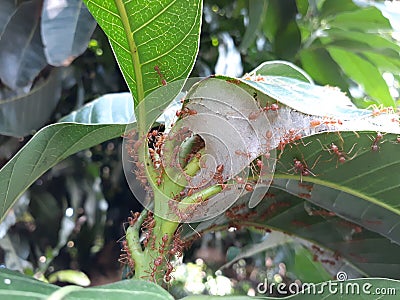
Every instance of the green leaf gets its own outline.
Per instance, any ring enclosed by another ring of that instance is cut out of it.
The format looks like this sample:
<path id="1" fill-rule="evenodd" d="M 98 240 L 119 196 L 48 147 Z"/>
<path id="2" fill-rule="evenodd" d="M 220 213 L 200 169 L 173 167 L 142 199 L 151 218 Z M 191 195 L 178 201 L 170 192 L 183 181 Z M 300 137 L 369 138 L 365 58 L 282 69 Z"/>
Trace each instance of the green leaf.
<path id="1" fill-rule="evenodd" d="M 359 7 L 351 1 L 345 0 L 327 0 L 325 1 L 324 1 L 322 6 L 320 10 L 320 17 L 326 18 L 326 17 L 330 16 L 334 16 L 343 12 L 352 11 L 359 9 Z"/>
<path id="2" fill-rule="evenodd" d="M 253 0 L 249 2 L 249 23 L 247 26 L 246 30 L 239 48 L 244 53 L 248 48 L 254 41 L 260 27 L 263 23 L 265 15 L 268 5 L 268 1 L 264 0 Z"/>
<path id="3" fill-rule="evenodd" d="M 400 55 L 396 50 L 388 48 L 379 47 L 379 45 L 371 46 L 369 44 L 355 40 L 341 39 L 336 39 L 332 40 L 332 42 L 330 38 L 320 38 L 325 47 L 334 47 L 341 48 L 344 50 L 353 52 L 358 54 L 362 54 L 363 52 L 367 51 L 387 56 L 389 58 L 396 59 L 400 59 Z"/>
<path id="4" fill-rule="evenodd" d="M 329 84 L 333 86 L 338 86 L 344 91 L 348 91 L 348 83 L 344 79 L 342 74 L 340 68 L 325 49 L 321 48 L 312 49 L 308 48 L 301 51 L 300 54 L 300 58 L 302 66 L 306 72 L 320 84 Z"/>
<path id="5" fill-rule="evenodd" d="M 2 268 L 0 271 L 0 298 L 5 299 L 9 298 L 16 299 L 42 299 L 60 288 L 56 286 L 51 284 L 45 283 L 17 272 Z"/>
<path id="6" fill-rule="evenodd" d="M 327 49 L 332 57 L 340 66 L 347 75 L 362 86 L 367 94 L 385 106 L 395 106 L 394 100 L 390 94 L 389 89 L 385 81 L 382 77 L 378 69 L 368 61 L 356 54 L 336 47 L 328 47 Z"/>
<path id="7" fill-rule="evenodd" d="M 321 135 L 304 139 L 304 145 L 298 145 L 296 149 L 284 150 L 275 174 L 275 178 L 294 178 L 286 173 L 292 167 L 294 157 L 301 157 L 310 167 L 318 160 L 312 171 L 316 176 L 311 178 L 301 178 L 306 182 L 312 182 L 312 192 L 305 192 L 297 187 L 297 182 L 276 182 L 278 186 L 296 195 L 301 194 L 306 199 L 362 226 L 385 236 L 400 245 L 400 231 L 396 227 L 400 213 L 397 195 L 400 191 L 400 173 L 400 158 L 397 154 L 399 146 L 396 141 L 397 135 L 391 134 L 384 135 L 378 144 L 378 151 L 374 151 L 370 148 L 376 136 L 376 132 L 360 132 L 356 134 L 348 132 L 342 132 L 340 136 L 336 134 Z M 327 150 L 333 142 L 344 153 L 352 152 L 347 155 L 348 159 L 344 164 L 339 163 L 337 155 Z"/>
<path id="8" fill-rule="evenodd" d="M 193 66 L 198 50 L 202 10 L 202 0 L 181 0 L 153 1 L 143 0 L 135 1 L 119 0 L 115 1 L 91 0 L 85 0 L 87 6 L 108 37 L 122 72 L 134 99 L 136 105 L 148 94 L 161 85 L 163 79 L 168 82 L 187 78 Z"/>
<path id="9" fill-rule="evenodd" d="M 318 207 L 309 208 L 310 204 L 294 195 L 289 195 L 283 190 L 271 187 L 263 201 L 253 211 L 245 205 L 251 196 L 247 194 L 231 206 L 237 210 L 231 218 L 228 213 L 213 220 L 202 222 L 195 228 L 197 232 L 203 233 L 212 226 L 212 230 L 216 230 L 216 226 L 225 226 L 241 228 L 248 227 L 254 227 L 260 230 L 271 231 L 278 231 L 288 234 L 290 238 L 294 239 L 301 243 L 311 243 L 319 248 L 323 249 L 324 255 L 315 251 L 317 261 L 325 259 L 323 264 L 326 269 L 332 268 L 332 276 L 336 274 L 339 268 L 347 273 L 350 278 L 362 276 L 372 276 L 398 278 L 398 271 L 400 263 L 398 256 L 399 246 L 382 236 L 336 216 L 321 215 L 326 211 Z M 292 185 L 310 185 L 307 183 L 293 180 Z"/>
<path id="10" fill-rule="evenodd" d="M 250 257 L 258 253 L 263 252 L 267 250 L 276 248 L 277 247 L 291 242 L 291 239 L 286 235 L 282 233 L 278 232 L 271 232 L 268 236 L 268 238 L 259 243 L 251 244 L 245 247 L 225 264 L 218 269 L 223 269 L 229 267 L 235 262 L 241 259 Z"/>
<path id="11" fill-rule="evenodd" d="M 49 0 L 44 0 L 41 19 L 41 34 L 43 41 L 46 58 L 48 63 L 54 66 L 65 66 L 70 64 L 74 58 L 82 54 L 87 48 L 91 36 L 96 26 L 95 21 L 84 4 L 82 0 L 77 0 L 65 2 L 61 1 L 56 2 Z"/>
<path id="12" fill-rule="evenodd" d="M 296 4 L 299 12 L 302 16 L 305 16 L 307 13 L 309 7 L 309 3 L 308 0 L 296 0 Z"/>
<path id="13" fill-rule="evenodd" d="M 91 299 L 95 300 L 98 299 L 110 299 L 121 300 L 125 299 L 129 300 L 137 298 L 143 300 L 158 300 L 156 299 L 165 300 L 173 300 L 174 298 L 166 291 L 161 287 L 153 283 L 147 281 L 141 280 L 134 280 L 126 280 L 106 285 L 77 290 L 69 294 L 67 298 L 72 300 Z"/>
<path id="14" fill-rule="evenodd" d="M 252 95 L 255 91 L 259 92 L 291 108 L 303 113 L 316 116 L 329 117 L 333 116 L 340 119 L 350 120 L 354 118 L 366 117 L 372 113 L 367 110 L 363 110 L 355 108 L 348 97 L 338 89 L 327 86 L 322 87 L 292 78 L 277 76 L 267 76 L 262 79 L 257 81 L 245 80 L 240 80 L 240 87 L 244 88 Z M 223 76 L 216 76 L 216 78 L 227 80 L 233 80 Z M 306 117 L 304 127 L 310 126 L 309 121 Z M 285 125 L 281 124 L 281 126 L 290 126 L 287 124 Z"/>
<path id="15" fill-rule="evenodd" d="M 275 46 L 275 50 L 279 57 L 283 59 L 289 60 L 293 60 L 299 49 L 300 48 L 301 38 L 300 30 L 295 20 L 291 20 L 284 29 L 278 30 L 274 46 Z"/>
<path id="16" fill-rule="evenodd" d="M 64 118 L 63 121 L 81 122 L 79 123 L 60 123 L 47 126 L 38 131 L 32 138 L 0 171 L 0 220 L 2 220 L 7 212 L 14 203 L 31 184 L 49 169 L 67 157 L 77 152 L 88 148 L 108 140 L 123 135 L 126 126 L 131 120 L 133 109 L 130 112 L 127 108 L 132 108 L 131 99 L 128 93 L 104 95 L 103 96 L 84 107 L 80 111 L 72 113 L 71 115 Z M 107 110 L 103 109 L 106 105 Z"/>
<path id="17" fill-rule="evenodd" d="M 377 49 L 377 50 L 382 49 L 382 50 L 387 49 L 393 49 L 396 53 L 400 52 L 400 46 L 383 35 L 372 34 L 363 32 L 352 31 L 348 30 L 344 30 L 336 28 L 332 28 L 330 29 L 324 30 L 324 34 L 326 34 L 329 38 L 329 42 L 339 40 L 352 40 L 367 44 L 371 47 Z M 324 38 L 319 39 L 324 43 Z"/>
<path id="18" fill-rule="evenodd" d="M 345 30 L 353 29 L 354 30 L 363 32 L 383 30 L 391 30 L 392 28 L 390 22 L 382 14 L 380 10 L 374 7 L 368 7 L 335 15 L 332 19 L 328 19 L 328 24 L 332 27 L 341 28 Z"/>
<path id="19" fill-rule="evenodd" d="M 0 38 L 6 25 L 14 12 L 16 8 L 16 3 L 12 0 L 6 0 L 2 2 L 2 8 L 0 11 Z"/>
<path id="20" fill-rule="evenodd" d="M 282 21 L 281 10 L 280 11 L 279 1 L 275 0 L 272 0 L 268 2 L 268 6 L 266 12 L 264 25 L 263 23 L 263 31 L 264 33 L 272 44 L 275 40 L 276 33 L 278 29 L 279 25 Z"/>
<path id="21" fill-rule="evenodd" d="M 65 117 L 61 118 L 59 122 L 72 122 L 90 124 L 127 124 L 133 115 L 133 103 L 131 93 L 117 93 L 115 94 L 107 94 L 87 104 L 78 110 L 71 113 Z"/>
<path id="22" fill-rule="evenodd" d="M 372 63 L 382 72 L 387 71 L 385 72 L 390 72 L 395 74 L 399 74 L 400 72 L 400 58 L 398 59 L 394 59 L 385 55 L 380 54 L 373 52 L 368 51 L 364 51 L 363 54 L 368 60 Z"/>
<path id="23" fill-rule="evenodd" d="M 314 83 L 313 82 L 312 78 L 305 72 L 301 69 L 295 65 L 289 62 L 283 61 L 268 61 L 270 62 L 265 62 L 252 71 L 251 70 L 250 75 L 255 74 L 265 76 L 279 76 L 292 78 L 310 83 Z"/>
<path id="24" fill-rule="evenodd" d="M 318 261 L 314 261 L 313 254 L 304 247 L 299 247 L 296 249 L 295 262 L 292 273 L 296 274 L 297 278 L 303 282 L 311 282 L 316 283 L 329 280 L 331 278 L 330 274 L 326 271 L 322 265 L 322 263 Z"/>
<path id="25" fill-rule="evenodd" d="M 61 92 L 61 74 L 60 70 L 54 69 L 45 81 L 37 84 L 30 92 L 10 99 L 3 99 L 0 103 L 0 134 L 20 137 L 28 135 L 42 126 L 48 121 L 60 98 Z"/>
<path id="26" fill-rule="evenodd" d="M 46 65 L 46 61 L 43 50 L 40 34 L 39 21 L 40 11 L 41 5 L 40 1 L 29 1 L 21 4 L 9 21 L 6 26 L 0 40 L 0 79 L 10 88 L 15 89 L 27 87 L 29 88 L 35 78 Z"/>
<path id="27" fill-rule="evenodd" d="M 106 285 L 88 288 L 84 289 L 76 286 L 68 286 L 61 288 L 54 285 L 42 282 L 17 272 L 12 271 L 5 269 L 0 269 L 0 298 L 4 299 L 12 297 L 14 299 L 44 299 L 47 295 L 51 300 L 60 299 L 90 299 L 94 300 L 99 299 L 133 299 L 137 297 L 143 300 L 150 300 L 154 299 L 167 300 L 175 299 L 166 291 L 159 286 L 153 283 L 141 280 L 126 280 Z"/>

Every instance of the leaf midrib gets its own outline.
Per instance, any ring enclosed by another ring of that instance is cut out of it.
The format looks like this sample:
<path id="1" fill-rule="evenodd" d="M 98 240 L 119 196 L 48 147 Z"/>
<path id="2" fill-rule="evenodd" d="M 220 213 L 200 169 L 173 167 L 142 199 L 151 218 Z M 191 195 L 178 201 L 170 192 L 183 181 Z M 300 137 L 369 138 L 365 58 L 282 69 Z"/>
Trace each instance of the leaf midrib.
<path id="1" fill-rule="evenodd" d="M 119 13 L 120 17 L 126 36 L 128 43 L 129 51 L 131 55 L 132 63 L 134 68 L 136 88 L 137 96 L 138 98 L 136 102 L 138 103 L 144 99 L 143 77 L 142 76 L 140 63 L 139 54 L 137 50 L 137 46 L 133 38 L 133 31 L 130 26 L 129 21 L 128 15 L 124 5 L 123 0 L 114 0 Z"/>
<path id="2" fill-rule="evenodd" d="M 386 203 L 382 202 L 375 198 L 348 187 L 335 183 L 328 181 L 310 177 L 306 179 L 303 177 L 302 182 L 309 182 L 338 190 L 360 198 L 390 211 L 398 215 L 400 214 L 399 210 L 391 206 Z M 274 178 L 280 179 L 299 180 L 298 176 L 285 174 L 281 174 L 275 173 Z"/>

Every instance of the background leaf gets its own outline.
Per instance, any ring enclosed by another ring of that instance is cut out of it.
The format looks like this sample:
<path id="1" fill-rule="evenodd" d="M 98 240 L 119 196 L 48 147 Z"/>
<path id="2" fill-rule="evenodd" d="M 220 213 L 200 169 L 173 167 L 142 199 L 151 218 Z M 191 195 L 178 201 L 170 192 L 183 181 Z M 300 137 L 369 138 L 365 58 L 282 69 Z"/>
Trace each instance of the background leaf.
<path id="1" fill-rule="evenodd" d="M 82 54 L 86 49 L 93 32 L 96 26 L 96 22 L 93 18 L 84 4 L 82 0 L 75 0 L 66 2 L 60 1 L 45 0 L 43 4 L 41 23 L 41 34 L 43 41 L 46 58 L 48 63 L 54 66 L 66 66 L 70 64 L 74 58 Z"/>
<path id="2" fill-rule="evenodd" d="M 252 71 L 251 70 L 250 74 L 255 74 L 263 76 L 279 76 L 292 78 L 310 83 L 314 83 L 313 82 L 312 78 L 305 72 L 301 69 L 295 65 L 289 62 L 283 61 L 270 61 L 262 64 Z"/>
<path id="3" fill-rule="evenodd" d="M 169 0 L 164 2 L 143 0 L 134 2 L 130 1 L 116 1 L 85 0 L 87 6 L 109 38 L 113 50 L 125 79 L 134 99 L 136 105 L 148 94 L 161 85 L 162 80 L 173 81 L 186 78 L 192 69 L 198 49 L 202 7 L 202 0 Z M 160 75 L 154 68 L 159 67 Z"/>
<path id="4" fill-rule="evenodd" d="M 383 16 L 379 9 L 372 7 L 367 7 L 362 9 L 358 9 L 353 11 L 344 12 L 335 16 L 332 20 L 328 20 L 328 23 L 334 27 L 341 28 L 346 30 L 353 29 L 361 31 L 365 31 L 380 30 L 385 29 L 390 30 L 391 28 L 390 22 Z"/>
<path id="5" fill-rule="evenodd" d="M 20 137 L 28 135 L 42 126 L 48 121 L 60 98 L 61 94 L 61 70 L 52 70 L 47 79 L 40 83 L 40 82 L 28 93 L 17 97 L 0 101 L 0 134 Z"/>
<path id="6" fill-rule="evenodd" d="M 61 123 L 50 125 L 41 129 L 0 171 L 0 202 L 1 208 L 0 215 L 0 219 L 3 219 L 6 213 L 14 203 L 29 186 L 45 172 L 62 160 L 75 153 L 116 137 L 120 136 L 124 133 L 126 125 L 130 120 L 133 111 L 127 113 L 126 109 L 130 100 L 127 93 L 103 96 L 96 101 L 81 109 L 88 113 L 73 113 L 71 117 L 66 117 L 65 120 L 72 119 L 77 122 L 81 123 Z M 104 108 L 105 102 L 111 109 L 104 111 L 103 109 L 101 114 L 91 113 L 96 111 L 96 103 Z M 114 122 L 114 116 L 118 116 L 119 123 Z M 94 123 L 100 120 L 104 123 Z M 115 107 L 113 104 L 115 98 Z M 124 120 L 124 116 L 128 118 Z"/>
<path id="7" fill-rule="evenodd" d="M 384 106 L 395 106 L 394 100 L 390 94 L 389 89 L 385 81 L 376 67 L 356 54 L 334 47 L 329 47 L 328 51 L 332 57 L 342 68 L 347 75 L 362 86 L 368 94 L 374 98 L 379 99 Z"/>
<path id="8" fill-rule="evenodd" d="M 246 31 L 243 37 L 241 45 L 240 44 L 239 48 L 243 53 L 249 46 L 249 45 L 255 41 L 258 31 L 262 23 L 266 13 L 268 5 L 268 1 L 264 0 L 250 0 L 248 4 L 249 6 L 249 23 L 247 27 Z"/>
<path id="9" fill-rule="evenodd" d="M 40 13 L 41 3 L 37 0 L 33 0 L 21 4 L 6 26 L 0 40 L 0 78 L 9 88 L 16 89 L 26 87 L 29 89 L 34 79 L 46 65 L 46 61 L 40 35 Z"/>
<path id="10" fill-rule="evenodd" d="M 305 71 L 313 77 L 317 83 L 324 84 L 328 82 L 334 86 L 338 86 L 344 91 L 348 91 L 349 85 L 344 78 L 340 68 L 325 49 L 321 48 L 312 49 L 306 49 L 300 52 L 300 59 Z"/>
<path id="11" fill-rule="evenodd" d="M 0 11 L 0 36 L 1 36 L 5 27 L 12 15 L 16 8 L 15 2 L 12 0 L 4 0 L 2 3 L 2 8 Z"/>

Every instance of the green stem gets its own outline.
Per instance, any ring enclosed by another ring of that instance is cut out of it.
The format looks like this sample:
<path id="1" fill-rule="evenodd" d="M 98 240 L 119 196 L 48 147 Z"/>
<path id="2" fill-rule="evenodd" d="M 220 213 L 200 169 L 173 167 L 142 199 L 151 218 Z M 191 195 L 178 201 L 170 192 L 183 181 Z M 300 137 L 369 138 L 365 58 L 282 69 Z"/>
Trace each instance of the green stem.
<path id="1" fill-rule="evenodd" d="M 143 264 L 146 262 L 143 261 L 144 255 L 140 242 L 140 238 L 139 234 L 141 225 L 148 214 L 148 210 L 144 210 L 140 215 L 138 219 L 134 225 L 133 226 L 129 226 L 126 231 L 126 238 L 131 256 L 135 263 L 135 275 L 138 270 L 142 270 L 146 268 L 147 267 Z"/>
<path id="2" fill-rule="evenodd" d="M 183 199 L 180 203 L 178 207 L 181 207 L 185 205 L 193 204 L 197 202 L 199 202 L 199 197 L 201 197 L 202 201 L 205 201 L 211 197 L 221 192 L 223 190 L 222 189 L 221 185 L 215 185 L 209 187 L 190 196 Z"/>

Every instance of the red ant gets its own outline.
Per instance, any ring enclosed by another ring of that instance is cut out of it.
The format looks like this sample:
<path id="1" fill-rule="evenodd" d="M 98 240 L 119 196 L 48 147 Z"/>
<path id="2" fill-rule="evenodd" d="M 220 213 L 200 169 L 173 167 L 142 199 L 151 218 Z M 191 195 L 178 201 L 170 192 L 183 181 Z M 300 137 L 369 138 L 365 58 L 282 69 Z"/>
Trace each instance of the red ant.
<path id="1" fill-rule="evenodd" d="M 338 119 L 334 119 L 327 117 L 326 117 L 322 119 L 314 119 L 310 121 L 310 128 L 315 128 L 324 124 L 324 125 L 328 126 L 329 125 L 343 125 L 343 123 L 342 121 Z"/>
<path id="2" fill-rule="evenodd" d="M 382 221 L 380 220 L 365 220 L 365 223 L 372 225 L 381 225 L 382 223 Z"/>
<path id="3" fill-rule="evenodd" d="M 124 133 L 123 135 L 122 133 L 122 138 L 129 140 L 126 142 L 133 142 L 135 140 L 135 136 L 137 133 L 135 129 L 131 129 L 133 130 L 129 130 L 129 131 Z"/>
<path id="4" fill-rule="evenodd" d="M 362 231 L 362 227 L 359 226 L 351 222 L 345 220 L 341 220 L 339 223 L 341 225 L 345 227 L 351 228 L 354 233 L 361 233 Z"/>
<path id="5" fill-rule="evenodd" d="M 300 173 L 300 182 L 302 182 L 302 176 L 307 176 L 311 175 L 315 177 L 316 175 L 310 171 L 310 170 L 305 162 L 303 162 L 296 158 L 294 158 L 293 163 L 293 168 L 292 168 L 296 174 L 299 173 Z"/>
<path id="6" fill-rule="evenodd" d="M 162 184 L 162 178 L 164 173 L 164 169 L 162 167 L 157 170 L 158 174 L 156 177 L 156 185 L 159 186 Z"/>
<path id="7" fill-rule="evenodd" d="M 288 130 L 288 132 L 283 135 L 279 143 L 277 148 L 281 151 L 280 156 L 281 156 L 283 152 L 286 145 L 293 143 L 296 145 L 296 143 L 294 142 L 301 140 L 302 138 L 302 134 L 297 131 L 297 133 L 295 128 L 292 128 Z"/>
<path id="8" fill-rule="evenodd" d="M 140 213 L 138 212 L 133 213 L 131 210 L 131 213 L 132 217 L 128 217 L 127 219 L 128 219 L 129 226 L 133 227 L 137 221 L 140 215 Z"/>
<path id="9" fill-rule="evenodd" d="M 244 184 L 245 183 L 245 179 L 241 178 L 243 177 L 237 176 L 234 178 L 237 184 Z"/>
<path id="10" fill-rule="evenodd" d="M 321 121 L 316 119 L 315 120 L 311 120 L 310 123 L 310 127 L 312 128 L 319 127 L 317 126 L 321 125 Z"/>
<path id="11" fill-rule="evenodd" d="M 357 254 L 353 253 L 349 253 L 349 255 L 355 258 L 356 258 L 356 260 L 362 263 L 367 263 L 368 261 L 367 259 Z"/>
<path id="12" fill-rule="evenodd" d="M 162 238 L 162 240 L 159 248 L 159 252 L 160 254 L 164 254 L 164 250 L 166 246 L 167 241 L 168 243 L 168 238 L 169 238 L 167 233 L 166 232 Z"/>
<path id="13" fill-rule="evenodd" d="M 380 115 L 381 114 L 394 114 L 394 109 L 391 107 L 384 107 L 382 104 L 378 106 L 376 105 L 372 105 L 367 108 L 367 109 L 372 108 L 372 116 L 374 116 L 375 117 Z"/>
<path id="14" fill-rule="evenodd" d="M 261 220 L 263 220 L 275 213 L 279 209 L 277 208 L 289 207 L 291 204 L 288 202 L 275 202 L 277 203 L 272 203 L 260 217 Z M 269 195 L 268 198 L 272 198 L 276 196 L 272 194 Z M 268 193 L 267 194 L 268 196 Z"/>
<path id="15" fill-rule="evenodd" d="M 291 224 L 297 227 L 308 227 L 312 225 L 310 224 L 308 224 L 302 221 L 297 220 L 293 220 L 292 219 Z"/>
<path id="16" fill-rule="evenodd" d="M 274 111 L 278 111 L 280 107 L 279 106 L 278 104 L 274 103 L 270 105 L 268 105 L 268 102 L 264 108 L 263 107 L 263 111 L 264 111 L 268 112 L 269 110 Z"/>
<path id="17" fill-rule="evenodd" d="M 234 83 L 232 84 L 240 85 L 241 83 L 241 81 L 237 79 L 227 79 L 226 81 L 229 83 Z"/>
<path id="18" fill-rule="evenodd" d="M 320 262 L 323 263 L 333 265 L 334 265 L 337 263 L 333 260 L 325 259 L 321 259 Z"/>
<path id="19" fill-rule="evenodd" d="M 174 268 L 172 264 L 168 261 L 167 262 L 167 269 L 165 275 L 164 274 L 164 279 L 165 283 L 169 283 L 170 282 L 172 278 L 171 274 L 174 270 Z"/>
<path id="20" fill-rule="evenodd" d="M 309 192 L 311 192 L 313 190 L 314 186 L 311 184 L 307 184 L 299 182 L 298 185 L 299 187 L 305 189 Z"/>
<path id="21" fill-rule="evenodd" d="M 254 226 L 254 229 L 258 230 L 265 233 L 271 233 L 272 231 L 271 229 L 263 227 L 264 226 Z"/>
<path id="22" fill-rule="evenodd" d="M 122 241 L 122 246 L 121 252 L 120 256 L 118 260 L 120 263 L 128 265 L 129 269 L 130 269 L 128 275 L 127 273 L 127 277 L 129 277 L 134 274 L 133 273 L 135 269 L 135 262 L 131 255 L 131 253 L 128 244 L 126 240 Z"/>
<path id="23" fill-rule="evenodd" d="M 167 83 L 162 74 L 159 67 L 156 65 L 154 68 L 154 69 L 157 73 L 161 80 L 161 82 L 163 86 L 167 85 Z"/>
<path id="24" fill-rule="evenodd" d="M 246 204 L 244 203 L 241 204 L 236 206 L 231 207 L 229 210 L 233 212 L 234 212 L 234 213 L 246 208 Z"/>
<path id="25" fill-rule="evenodd" d="M 181 239 L 180 238 L 180 232 L 182 227 L 179 228 L 181 229 L 177 229 L 173 236 L 173 242 L 172 247 L 169 251 L 169 254 L 172 256 L 176 255 L 177 257 L 181 257 L 183 254 L 183 243 Z"/>
<path id="26" fill-rule="evenodd" d="M 330 148 L 328 148 L 324 147 L 319 139 L 317 139 L 320 143 L 324 151 L 327 151 L 331 154 L 335 154 L 337 157 L 337 161 L 340 163 L 345 163 L 347 159 L 348 160 L 351 160 L 356 156 L 358 152 L 353 155 L 353 156 L 349 158 L 348 156 L 354 149 L 354 148 L 357 144 L 356 142 L 346 154 L 343 150 L 339 150 L 339 147 L 333 143 L 331 143 Z"/>
<path id="27" fill-rule="evenodd" d="M 329 211 L 322 209 L 320 210 L 312 210 L 310 213 L 311 216 L 319 216 L 332 217 L 336 215 L 334 212 Z"/>
<path id="28" fill-rule="evenodd" d="M 155 248 L 155 237 L 152 233 L 155 226 L 155 220 L 152 212 L 149 212 L 148 215 L 143 222 L 141 226 L 141 229 L 143 233 L 144 231 L 145 238 L 143 241 L 144 248 L 145 247 L 147 247 L 150 237 L 151 239 L 152 237 L 153 241 L 151 245 L 152 248 Z"/>
<path id="29" fill-rule="evenodd" d="M 380 141 L 383 137 L 383 134 L 379 132 L 377 132 L 377 134 L 373 141 L 372 145 L 371 146 L 371 150 L 375 152 L 379 150 L 379 146 L 378 146 L 380 142 Z"/>
<path id="30" fill-rule="evenodd" d="M 340 258 L 341 260 L 341 255 L 339 251 L 338 253 L 337 249 L 333 254 L 333 257 L 337 262 Z"/>
<path id="31" fill-rule="evenodd" d="M 252 154 L 251 153 L 247 153 L 239 150 L 235 150 L 235 154 L 239 156 L 243 156 L 249 158 L 251 158 Z"/>
<path id="32" fill-rule="evenodd" d="M 311 199 L 311 194 L 307 193 L 300 193 L 297 195 L 301 198 L 307 199 Z"/>
<path id="33" fill-rule="evenodd" d="M 312 245 L 312 249 L 315 250 L 315 251 L 321 253 L 319 254 L 324 254 L 324 251 L 322 249 L 315 245 Z"/>
<path id="34" fill-rule="evenodd" d="M 217 164 L 215 175 L 214 173 L 213 178 L 216 182 L 217 181 L 218 184 L 222 185 L 224 183 L 224 179 L 222 174 L 224 170 L 224 165 L 222 164 L 218 165 Z"/>
<path id="35" fill-rule="evenodd" d="M 267 160 L 268 159 L 270 158 L 271 141 L 271 140 L 273 136 L 273 134 L 271 130 L 267 130 L 265 136 L 266 142 L 265 146 L 266 150 L 266 154 L 265 152 L 264 156 Z"/>
<path id="36" fill-rule="evenodd" d="M 155 275 L 157 271 L 157 268 L 161 265 L 163 261 L 163 257 L 161 256 L 160 256 L 155 259 L 154 259 L 153 263 L 153 267 L 151 268 L 151 272 L 147 271 L 144 272 L 149 273 L 150 273 L 150 277 L 154 283 L 155 281 L 156 283 Z"/>
<path id="37" fill-rule="evenodd" d="M 253 186 L 249 183 L 248 182 L 245 186 L 245 190 L 249 192 L 252 192 L 254 190 Z"/>
<path id="38" fill-rule="evenodd" d="M 198 111 L 190 109 L 187 107 L 186 107 L 181 110 L 179 110 L 176 112 L 176 116 L 179 117 L 183 118 L 187 116 L 196 115 Z"/>

